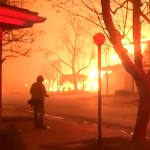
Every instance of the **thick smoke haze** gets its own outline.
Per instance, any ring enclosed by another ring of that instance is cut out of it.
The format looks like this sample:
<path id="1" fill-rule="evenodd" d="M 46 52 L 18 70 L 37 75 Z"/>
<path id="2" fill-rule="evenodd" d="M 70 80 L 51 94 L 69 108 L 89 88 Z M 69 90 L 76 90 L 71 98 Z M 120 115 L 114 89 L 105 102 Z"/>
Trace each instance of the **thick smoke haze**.
<path id="1" fill-rule="evenodd" d="M 36 79 L 36 78 L 39 74 L 42 65 L 45 60 L 45 56 L 44 52 L 35 52 L 37 53 L 33 53 L 30 57 L 8 58 L 3 64 L 3 92 L 8 92 L 6 93 L 15 92 L 23 92 L 25 89 L 25 84 L 31 85 Z M 39 29 L 43 29 L 46 33 L 45 35 L 41 35 L 41 37 L 33 44 L 33 48 L 31 49 L 35 50 L 39 47 L 41 47 L 44 49 L 52 49 L 58 45 L 58 41 L 59 39 L 60 33 L 63 29 L 64 24 L 66 23 L 65 14 L 61 13 L 62 14 L 58 14 L 55 10 L 50 10 L 50 5 L 46 2 L 42 1 L 42 5 L 41 7 L 37 0 L 37 2 L 31 8 L 27 8 L 33 11 L 37 11 L 41 17 L 42 16 L 47 17 L 47 19 L 43 24 L 39 24 L 34 26 L 34 30 Z"/>

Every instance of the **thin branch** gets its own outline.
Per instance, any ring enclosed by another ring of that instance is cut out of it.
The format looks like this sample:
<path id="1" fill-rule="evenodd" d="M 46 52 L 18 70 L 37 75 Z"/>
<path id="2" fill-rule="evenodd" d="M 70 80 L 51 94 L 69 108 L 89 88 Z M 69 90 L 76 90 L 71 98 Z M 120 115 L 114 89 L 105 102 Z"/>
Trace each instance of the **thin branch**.
<path id="1" fill-rule="evenodd" d="M 51 66 L 57 70 L 61 75 L 66 75 L 64 74 L 56 67 L 54 66 L 56 65 L 51 64 Z"/>
<path id="2" fill-rule="evenodd" d="M 142 77 L 142 75 L 140 71 L 138 69 L 133 63 L 130 59 L 128 55 L 127 56 L 127 51 L 123 46 L 121 42 L 122 38 L 123 38 L 121 34 L 120 34 L 118 30 L 117 31 L 112 20 L 112 17 L 110 13 L 110 1 L 108 0 L 101 0 L 102 10 L 103 17 L 105 25 L 110 36 L 110 41 L 113 45 L 116 53 L 117 53 L 119 57 L 122 61 L 123 65 L 127 72 L 129 72 L 132 76 L 136 77 L 134 76 Z"/>
<path id="3" fill-rule="evenodd" d="M 84 19 L 96 25 L 97 26 L 101 27 L 99 24 L 94 21 L 93 21 L 86 17 L 80 14 L 80 15 L 77 13 L 75 13 L 61 6 L 58 6 L 58 7 L 71 14 L 75 15 Z"/>
<path id="4" fill-rule="evenodd" d="M 21 54 L 15 55 L 8 55 L 3 58 L 1 63 L 3 63 L 7 58 L 12 57 L 17 58 L 21 56 L 24 56 L 29 57 L 28 52 L 26 52 Z"/>
<path id="5" fill-rule="evenodd" d="M 47 55 L 52 54 L 56 55 L 62 63 L 63 63 L 69 67 L 72 68 L 72 66 L 70 65 L 61 58 L 57 53 L 50 51 L 49 52 L 48 50 Z"/>
<path id="6" fill-rule="evenodd" d="M 129 0 L 124 1 L 119 7 L 117 7 L 113 12 L 112 9 L 109 10 L 115 15 L 119 9 L 120 9 L 127 3 L 128 3 Z M 114 0 L 114 2 L 115 2 L 115 1 Z M 117 4 L 118 4 L 118 3 L 117 2 Z"/>
<path id="7" fill-rule="evenodd" d="M 148 23 L 149 24 L 150 24 L 150 20 L 147 15 L 146 15 L 141 12 L 140 14 Z"/>
<path id="8" fill-rule="evenodd" d="M 143 68 L 142 59 L 143 57 L 141 51 L 141 28 L 140 15 L 141 9 L 140 11 L 141 4 L 141 0 L 133 0 L 133 39 L 134 49 L 135 59 L 135 63 L 137 66 L 138 67 L 144 72 Z"/>
<path id="9" fill-rule="evenodd" d="M 93 59 L 94 52 L 92 51 L 91 57 L 90 58 L 86 66 L 85 66 L 77 71 L 76 74 L 78 74 L 82 71 L 88 68 L 90 64 L 92 59 Z"/>

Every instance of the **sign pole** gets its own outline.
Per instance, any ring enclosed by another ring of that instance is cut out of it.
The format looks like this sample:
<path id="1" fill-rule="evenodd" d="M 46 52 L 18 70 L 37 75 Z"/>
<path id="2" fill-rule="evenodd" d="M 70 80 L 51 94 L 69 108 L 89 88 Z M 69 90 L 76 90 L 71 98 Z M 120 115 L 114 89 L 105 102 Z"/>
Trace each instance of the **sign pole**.
<path id="1" fill-rule="evenodd" d="M 101 123 L 101 45 L 99 45 L 98 48 L 98 142 L 100 145 L 101 141 L 102 134 Z"/>
<path id="2" fill-rule="evenodd" d="M 102 117 L 101 110 L 102 110 L 101 103 L 102 98 L 101 93 L 101 47 L 104 43 L 105 41 L 105 37 L 102 33 L 98 33 L 94 35 L 93 39 L 94 43 L 98 46 L 98 144 L 101 144 L 102 132 L 102 119 L 101 115 Z"/>

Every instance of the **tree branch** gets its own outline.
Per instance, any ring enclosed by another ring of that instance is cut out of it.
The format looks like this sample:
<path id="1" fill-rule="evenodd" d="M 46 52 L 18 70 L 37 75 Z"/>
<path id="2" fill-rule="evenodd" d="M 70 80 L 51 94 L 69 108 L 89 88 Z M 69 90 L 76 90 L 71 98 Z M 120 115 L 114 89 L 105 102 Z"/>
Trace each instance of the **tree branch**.
<path id="1" fill-rule="evenodd" d="M 1 63 L 3 63 L 7 58 L 12 57 L 17 58 L 21 56 L 24 56 L 29 57 L 29 55 L 26 55 L 29 53 L 27 52 L 24 53 L 16 55 L 8 55 L 3 58 Z"/>
<path id="2" fill-rule="evenodd" d="M 110 36 L 110 41 L 113 45 L 116 53 L 117 53 L 119 57 L 122 61 L 123 65 L 127 72 L 128 72 L 133 76 L 140 76 L 141 74 L 138 69 L 133 63 L 130 59 L 127 54 L 127 51 L 123 46 L 121 42 L 121 41 L 123 38 L 121 34 L 120 34 L 118 30 L 117 31 L 113 23 L 111 14 L 110 13 L 110 1 L 108 0 L 101 0 L 102 12 L 103 17 L 106 28 Z"/>
<path id="3" fill-rule="evenodd" d="M 133 0 L 133 37 L 134 51 L 135 59 L 135 63 L 139 68 L 143 70 L 142 58 L 143 58 L 142 54 L 141 53 L 141 28 L 140 15 L 141 9 L 140 11 L 141 4 L 141 0 Z"/>
<path id="4" fill-rule="evenodd" d="M 64 74 L 56 67 L 54 66 L 56 65 L 51 64 L 51 66 L 57 70 L 61 75 L 66 75 Z"/>
<path id="5" fill-rule="evenodd" d="M 3 40 L 2 42 L 3 50 L 5 56 L 3 60 L 3 62 L 7 59 L 5 58 L 13 57 L 15 58 L 21 56 L 26 56 L 28 57 L 32 50 L 32 45 L 37 39 L 41 34 L 45 34 L 45 33 L 43 30 L 39 29 L 30 28 L 32 29 L 25 29 L 11 30 L 6 30 L 4 31 L 2 36 Z M 33 2 L 34 1 L 22 0 L 0 0 L 0 3 L 3 4 L 18 7 L 23 8 L 30 7 Z M 26 47 L 30 46 L 29 47 L 31 48 L 24 48 Z"/>
<path id="6" fill-rule="evenodd" d="M 52 54 L 56 55 L 62 63 L 63 63 L 69 67 L 72 68 L 72 66 L 70 65 L 61 58 L 57 53 L 50 51 L 49 52 L 48 50 L 47 55 Z"/>
<path id="7" fill-rule="evenodd" d="M 94 53 L 93 50 L 90 58 L 86 66 L 83 67 L 76 72 L 76 74 L 80 74 L 79 73 L 87 68 L 88 68 L 89 64 L 90 66 L 91 61 L 93 58 Z"/>
<path id="8" fill-rule="evenodd" d="M 140 14 L 150 25 L 150 18 L 149 20 L 148 16 L 146 16 L 142 11 Z"/>
<path id="9" fill-rule="evenodd" d="M 119 7 L 117 7 L 113 12 L 112 9 L 109 10 L 115 15 L 119 9 L 121 9 L 125 4 L 129 2 L 129 0 L 124 1 Z M 117 4 L 118 4 L 118 3 L 117 2 Z"/>

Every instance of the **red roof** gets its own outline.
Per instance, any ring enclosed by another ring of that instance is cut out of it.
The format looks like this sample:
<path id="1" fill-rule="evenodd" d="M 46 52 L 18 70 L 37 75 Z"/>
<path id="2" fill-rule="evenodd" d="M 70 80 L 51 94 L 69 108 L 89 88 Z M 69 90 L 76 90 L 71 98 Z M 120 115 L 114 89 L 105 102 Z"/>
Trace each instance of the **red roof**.
<path id="1" fill-rule="evenodd" d="M 39 23 L 43 23 L 46 19 L 46 18 L 38 16 L 38 13 L 37 12 L 33 12 L 26 9 L 18 8 L 19 7 L 10 6 L 2 4 L 0 4 L 0 27 L 4 28 L 3 29 L 3 30 L 14 29 L 25 28 L 32 27 L 34 24 Z"/>

